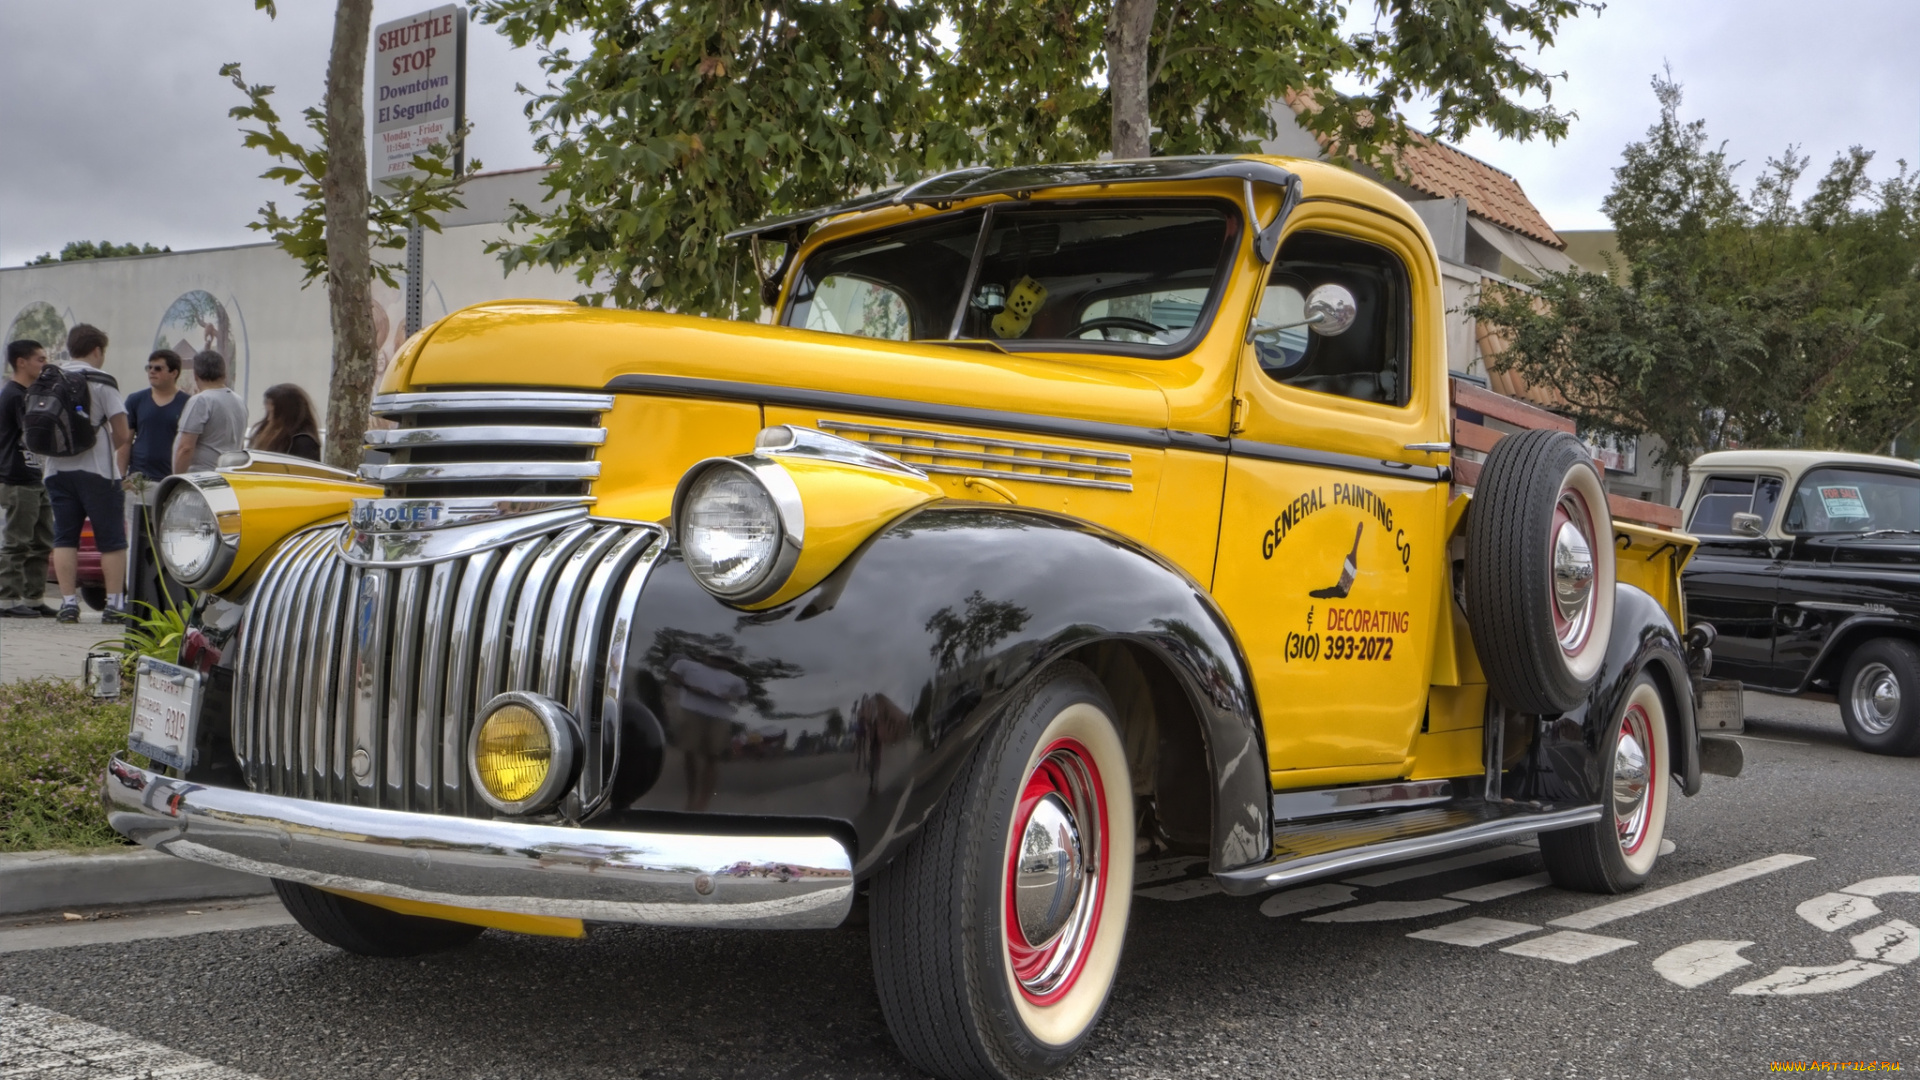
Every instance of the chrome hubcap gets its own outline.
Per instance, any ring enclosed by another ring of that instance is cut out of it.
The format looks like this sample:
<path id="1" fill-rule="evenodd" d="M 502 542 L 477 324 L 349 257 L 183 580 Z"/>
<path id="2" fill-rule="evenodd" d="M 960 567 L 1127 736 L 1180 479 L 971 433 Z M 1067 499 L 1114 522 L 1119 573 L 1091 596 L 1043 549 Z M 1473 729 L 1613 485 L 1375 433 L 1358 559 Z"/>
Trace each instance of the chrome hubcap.
<path id="1" fill-rule="evenodd" d="M 1865 664 L 1856 675 L 1851 694 L 1851 701 L 1855 718 L 1868 733 L 1879 735 L 1891 729 L 1898 717 L 1901 704 L 1901 692 L 1898 679 L 1887 665 L 1877 662 Z"/>
<path id="2" fill-rule="evenodd" d="M 1575 653 L 1584 643 L 1591 625 L 1596 567 L 1592 538 L 1588 534 L 1589 517 L 1581 500 L 1570 492 L 1564 494 L 1555 510 L 1552 561 L 1554 616 L 1556 635 L 1563 650 Z"/>
<path id="3" fill-rule="evenodd" d="M 1634 854 L 1645 840 L 1651 807 L 1651 786 L 1655 781 L 1656 764 L 1652 759 L 1653 743 L 1650 718 L 1639 705 L 1633 705 L 1622 720 L 1620 734 L 1616 744 L 1612 785 L 1615 818 L 1622 850 L 1628 854 Z"/>
<path id="4" fill-rule="evenodd" d="M 1042 797 L 1035 806 L 1022 836 L 1017 861 L 1015 905 L 1020 932 L 1028 943 L 1040 946 L 1050 942 L 1066 927 L 1084 887 L 1085 879 L 1081 837 L 1071 811 L 1058 794 L 1050 793 Z"/>
<path id="5" fill-rule="evenodd" d="M 1106 810 L 1100 777 L 1089 752 L 1078 741 L 1068 738 L 1052 743 L 1026 781 L 1015 813 L 1006 878 L 1005 940 L 1015 980 L 1027 1001 L 1044 1006 L 1069 991 L 1083 966 L 1101 915 L 1105 863 Z"/>

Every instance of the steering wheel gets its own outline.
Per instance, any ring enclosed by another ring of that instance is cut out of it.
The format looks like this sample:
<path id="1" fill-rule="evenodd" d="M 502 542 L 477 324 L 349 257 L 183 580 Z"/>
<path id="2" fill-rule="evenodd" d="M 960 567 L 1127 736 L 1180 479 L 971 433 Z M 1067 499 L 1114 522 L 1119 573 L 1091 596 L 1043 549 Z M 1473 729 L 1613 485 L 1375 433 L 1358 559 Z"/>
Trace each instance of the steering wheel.
<path id="1" fill-rule="evenodd" d="M 1109 316 L 1085 320 L 1066 334 L 1070 338 L 1076 338 L 1086 332 L 1097 330 L 1102 332 L 1104 338 L 1112 340 L 1105 332 L 1111 329 L 1122 329 L 1148 334 L 1165 333 L 1168 328 L 1162 327 L 1142 319 L 1120 316 Z"/>

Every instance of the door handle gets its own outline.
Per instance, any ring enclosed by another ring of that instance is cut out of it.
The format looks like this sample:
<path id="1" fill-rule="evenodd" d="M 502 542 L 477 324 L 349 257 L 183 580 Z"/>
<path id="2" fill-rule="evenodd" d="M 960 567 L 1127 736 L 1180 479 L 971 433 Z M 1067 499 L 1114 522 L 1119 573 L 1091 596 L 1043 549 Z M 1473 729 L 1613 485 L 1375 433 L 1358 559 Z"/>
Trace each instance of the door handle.
<path id="1" fill-rule="evenodd" d="M 1410 451 L 1434 453 L 1446 453 L 1451 451 L 1452 446 L 1451 442 L 1419 442 L 1405 445 L 1404 449 Z"/>

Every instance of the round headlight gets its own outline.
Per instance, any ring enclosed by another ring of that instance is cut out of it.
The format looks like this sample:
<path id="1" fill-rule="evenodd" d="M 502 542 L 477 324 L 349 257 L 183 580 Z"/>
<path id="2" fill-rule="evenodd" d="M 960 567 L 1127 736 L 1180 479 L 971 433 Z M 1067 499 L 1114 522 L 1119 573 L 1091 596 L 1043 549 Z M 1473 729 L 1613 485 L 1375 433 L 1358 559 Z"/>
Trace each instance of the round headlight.
<path id="1" fill-rule="evenodd" d="M 680 538 L 689 569 L 705 587 L 725 597 L 748 593 L 764 581 L 777 562 L 783 538 L 779 512 L 770 493 L 753 475 L 742 469 L 723 465 L 708 469 L 692 483 L 680 508 Z"/>
<path id="2" fill-rule="evenodd" d="M 213 567 L 221 545 L 219 522 L 212 507 L 204 495 L 191 483 L 174 484 L 161 507 L 157 538 L 160 557 L 171 575 L 185 584 L 199 583 Z"/>
<path id="3" fill-rule="evenodd" d="M 575 735 L 570 717 L 558 703 L 539 695 L 512 691 L 490 700 L 473 732 L 469 756 L 472 775 L 482 796 L 494 807 L 510 814 L 540 810 L 554 802 L 571 779 Z"/>

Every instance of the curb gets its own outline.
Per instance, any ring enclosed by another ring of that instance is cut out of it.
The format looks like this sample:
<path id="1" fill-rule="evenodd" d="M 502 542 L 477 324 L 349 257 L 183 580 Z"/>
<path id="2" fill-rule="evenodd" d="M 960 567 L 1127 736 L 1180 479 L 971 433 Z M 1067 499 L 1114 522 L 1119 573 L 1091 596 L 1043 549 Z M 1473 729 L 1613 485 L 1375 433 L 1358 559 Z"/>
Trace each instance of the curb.
<path id="1" fill-rule="evenodd" d="M 46 910 L 262 895 L 272 892 L 268 879 L 194 862 L 143 849 L 90 854 L 38 852 L 0 854 L 0 916 Z"/>

